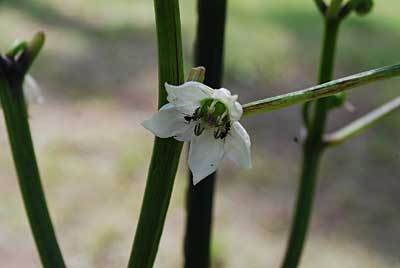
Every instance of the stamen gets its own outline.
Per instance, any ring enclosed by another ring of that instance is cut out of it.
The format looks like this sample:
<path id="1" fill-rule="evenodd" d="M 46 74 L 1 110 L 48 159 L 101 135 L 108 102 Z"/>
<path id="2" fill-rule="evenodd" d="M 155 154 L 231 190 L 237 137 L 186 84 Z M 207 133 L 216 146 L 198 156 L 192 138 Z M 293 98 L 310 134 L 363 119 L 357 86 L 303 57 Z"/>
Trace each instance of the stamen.
<path id="1" fill-rule="evenodd" d="M 217 125 L 219 125 L 217 126 L 222 125 L 223 121 L 223 120 L 228 114 L 227 110 L 225 110 L 223 114 L 219 116 L 218 115 L 217 121 Z"/>
<path id="2" fill-rule="evenodd" d="M 221 137 L 222 132 L 220 128 L 217 128 L 214 132 L 214 138 L 217 139 Z"/>
<path id="3" fill-rule="evenodd" d="M 201 112 L 200 114 L 201 111 L 201 109 L 199 106 L 195 111 L 193 115 L 193 119 L 194 117 L 197 121 L 201 116 Z"/>
<path id="4" fill-rule="evenodd" d="M 205 129 L 203 126 L 202 128 L 200 123 L 199 123 L 197 124 L 196 124 L 194 129 L 194 133 L 196 136 L 200 136 Z"/>
<path id="5" fill-rule="evenodd" d="M 224 140 L 229 134 L 229 133 L 231 129 L 231 125 L 229 121 L 223 126 L 223 128 L 220 135 L 219 134 L 219 138 Z"/>
<path id="6" fill-rule="evenodd" d="M 214 99 L 210 106 L 208 108 L 208 113 L 214 113 L 215 109 L 215 105 L 219 102 L 218 100 Z"/>

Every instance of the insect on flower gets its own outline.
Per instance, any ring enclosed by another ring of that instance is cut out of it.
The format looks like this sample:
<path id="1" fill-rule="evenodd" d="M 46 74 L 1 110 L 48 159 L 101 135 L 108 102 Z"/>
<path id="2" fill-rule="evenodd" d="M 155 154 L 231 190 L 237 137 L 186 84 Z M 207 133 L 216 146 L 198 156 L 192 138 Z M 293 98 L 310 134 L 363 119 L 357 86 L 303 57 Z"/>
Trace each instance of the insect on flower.
<path id="1" fill-rule="evenodd" d="M 225 156 L 231 159 L 244 168 L 251 168 L 251 162 L 250 150 L 251 144 L 249 135 L 239 122 L 243 112 L 242 107 L 237 101 L 238 95 L 231 95 L 230 91 L 224 88 L 218 89 L 213 89 L 199 82 L 190 81 L 179 86 L 165 85 L 168 95 L 167 100 L 170 102 L 162 106 L 160 110 L 149 119 L 144 122 L 143 126 L 160 138 L 167 138 L 172 137 L 179 141 L 185 141 L 190 142 L 189 157 L 188 163 L 193 176 L 193 183 L 196 184 L 216 170 Z"/>

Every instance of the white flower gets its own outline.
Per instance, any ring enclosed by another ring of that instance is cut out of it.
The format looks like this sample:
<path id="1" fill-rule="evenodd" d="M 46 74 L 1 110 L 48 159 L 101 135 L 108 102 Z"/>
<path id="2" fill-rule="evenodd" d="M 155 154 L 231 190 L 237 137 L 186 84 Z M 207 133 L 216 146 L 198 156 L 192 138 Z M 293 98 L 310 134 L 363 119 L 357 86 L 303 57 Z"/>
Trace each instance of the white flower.
<path id="1" fill-rule="evenodd" d="M 28 104 L 29 103 L 35 103 L 39 104 L 43 103 L 43 97 L 41 92 L 41 88 L 40 88 L 35 80 L 31 75 L 27 74 L 25 77 L 23 84 L 23 90 L 25 98 Z"/>
<path id="2" fill-rule="evenodd" d="M 215 90 L 201 83 L 191 81 L 179 86 L 165 85 L 168 95 L 167 100 L 170 102 L 162 106 L 160 110 L 149 119 L 144 122 L 143 126 L 160 138 L 164 138 L 173 137 L 177 140 L 190 142 L 189 157 L 188 161 L 189 167 L 193 175 L 193 184 L 196 184 L 216 170 L 224 157 L 226 156 L 244 168 L 251 168 L 251 162 L 250 149 L 251 143 L 248 133 L 238 121 L 241 117 L 243 112 L 242 107 L 237 101 L 238 95 L 231 95 L 230 91 L 224 88 Z"/>

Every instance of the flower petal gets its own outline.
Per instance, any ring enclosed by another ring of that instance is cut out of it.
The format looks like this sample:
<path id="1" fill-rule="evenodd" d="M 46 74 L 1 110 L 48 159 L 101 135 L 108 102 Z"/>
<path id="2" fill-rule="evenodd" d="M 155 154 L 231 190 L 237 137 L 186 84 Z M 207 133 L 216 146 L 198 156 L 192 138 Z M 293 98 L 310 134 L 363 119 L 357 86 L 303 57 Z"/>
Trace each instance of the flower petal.
<path id="1" fill-rule="evenodd" d="M 196 184 L 206 177 L 211 174 L 216 170 L 224 156 L 224 143 L 222 139 L 214 139 L 213 132 L 209 130 L 205 130 L 200 136 L 194 136 L 190 144 L 188 165 L 193 175 L 193 184 Z"/>
<path id="2" fill-rule="evenodd" d="M 23 90 L 25 98 L 28 103 L 33 103 L 42 104 L 44 100 L 41 90 L 41 89 L 34 78 L 31 75 L 27 74 L 24 79 L 23 86 Z"/>
<path id="3" fill-rule="evenodd" d="M 252 168 L 251 159 L 251 154 L 250 150 L 251 144 L 250 138 L 247 132 L 242 125 L 238 122 L 234 122 L 231 128 L 230 135 L 226 138 L 225 145 L 225 150 L 228 158 L 234 161 L 240 166 L 244 168 Z"/>
<path id="4" fill-rule="evenodd" d="M 166 138 L 175 136 L 180 134 L 186 131 L 190 126 L 185 120 L 183 115 L 178 111 L 174 105 L 168 103 L 161 107 L 160 110 L 149 119 L 143 122 L 142 125 L 151 132 L 158 137 L 162 138 Z"/>
<path id="5" fill-rule="evenodd" d="M 187 128 L 183 131 L 175 136 L 174 138 L 179 141 L 188 141 L 193 140 L 191 139 L 195 136 L 194 133 L 194 129 L 197 123 L 192 121 L 192 122 L 188 123 L 190 124 L 185 123 L 187 124 Z"/>
<path id="6" fill-rule="evenodd" d="M 178 110 L 187 115 L 192 115 L 196 109 L 200 106 L 200 101 L 211 97 L 213 90 L 209 87 L 201 83 L 193 81 L 189 81 L 179 86 L 168 85 L 166 82 L 165 87 L 168 94 L 167 100 L 176 106 Z"/>
<path id="7" fill-rule="evenodd" d="M 238 101 L 237 103 L 238 95 L 231 95 L 231 92 L 227 89 L 223 88 L 219 88 L 221 89 L 214 90 L 212 97 L 212 98 L 221 100 L 227 107 L 228 108 L 231 121 L 238 121 L 241 117 L 243 113 L 243 111 L 242 107 Z"/>

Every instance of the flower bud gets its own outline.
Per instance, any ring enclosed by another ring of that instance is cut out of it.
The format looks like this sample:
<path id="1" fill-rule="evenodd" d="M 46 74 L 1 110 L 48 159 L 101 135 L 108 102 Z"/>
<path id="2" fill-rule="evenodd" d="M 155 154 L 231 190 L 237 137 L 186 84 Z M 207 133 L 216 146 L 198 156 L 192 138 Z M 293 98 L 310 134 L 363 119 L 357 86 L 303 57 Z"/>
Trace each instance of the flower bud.
<path id="1" fill-rule="evenodd" d="M 363 0 L 365 1 L 361 1 L 355 8 L 355 11 L 358 15 L 362 16 L 367 14 L 372 10 L 373 6 L 374 5 L 373 0 Z"/>

